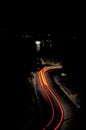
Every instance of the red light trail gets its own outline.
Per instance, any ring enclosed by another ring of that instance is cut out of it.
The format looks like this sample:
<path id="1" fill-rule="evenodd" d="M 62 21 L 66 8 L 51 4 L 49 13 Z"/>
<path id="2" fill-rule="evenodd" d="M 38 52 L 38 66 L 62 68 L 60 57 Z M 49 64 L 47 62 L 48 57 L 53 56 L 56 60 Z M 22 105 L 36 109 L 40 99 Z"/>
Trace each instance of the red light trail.
<path id="1" fill-rule="evenodd" d="M 44 92 L 48 98 L 49 101 L 52 109 L 52 116 L 50 120 L 46 126 L 44 126 L 46 127 L 42 129 L 44 130 L 50 125 L 54 118 L 54 107 L 50 98 L 43 85 L 41 75 L 40 76 L 41 72 L 41 70 L 39 74 L 39 79 L 42 87 L 43 87 Z"/>
<path id="2" fill-rule="evenodd" d="M 48 92 L 45 90 L 48 89 L 48 90 L 58 105 L 60 109 L 61 113 L 61 116 L 59 122 L 55 127 L 54 130 L 57 130 L 61 125 L 64 117 L 64 113 L 61 105 L 57 97 L 54 92 L 53 92 L 49 86 L 47 81 L 45 75 L 49 70 L 52 70 L 62 68 L 62 66 L 56 66 L 58 67 L 54 66 L 50 66 L 52 67 L 46 67 L 39 71 L 39 78 L 42 89 L 43 87 L 44 92 L 46 95 L 50 103 L 52 110 L 52 116 L 50 120 L 43 130 L 44 130 L 48 129 L 46 128 L 50 126 L 49 125 L 53 122 L 55 114 L 54 110 L 54 106 Z"/>

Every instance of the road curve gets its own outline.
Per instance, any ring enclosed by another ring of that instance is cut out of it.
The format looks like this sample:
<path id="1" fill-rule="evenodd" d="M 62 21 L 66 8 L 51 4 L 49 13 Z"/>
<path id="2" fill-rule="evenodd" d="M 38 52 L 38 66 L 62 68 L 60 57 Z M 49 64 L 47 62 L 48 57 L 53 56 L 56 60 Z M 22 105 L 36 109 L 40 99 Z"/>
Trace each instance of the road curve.
<path id="1" fill-rule="evenodd" d="M 44 92 L 47 97 L 50 104 L 52 110 L 52 114 L 51 118 L 43 129 L 44 130 L 48 129 L 49 127 L 53 122 L 53 121 L 57 122 L 55 126 L 54 125 L 54 130 L 56 130 L 60 127 L 62 123 L 64 118 L 64 114 L 63 109 L 59 101 L 57 96 L 55 94 L 51 89 L 46 78 L 46 75 L 48 71 L 56 69 L 62 68 L 62 66 L 48 66 L 50 67 L 45 67 L 41 70 L 40 70 L 38 75 L 39 77 L 40 84 Z M 53 100 L 56 102 L 59 108 L 60 112 L 60 117 L 58 122 L 57 120 L 59 119 L 55 120 L 56 119 L 55 114 L 56 116 L 55 110 L 55 106 L 53 102 Z"/>

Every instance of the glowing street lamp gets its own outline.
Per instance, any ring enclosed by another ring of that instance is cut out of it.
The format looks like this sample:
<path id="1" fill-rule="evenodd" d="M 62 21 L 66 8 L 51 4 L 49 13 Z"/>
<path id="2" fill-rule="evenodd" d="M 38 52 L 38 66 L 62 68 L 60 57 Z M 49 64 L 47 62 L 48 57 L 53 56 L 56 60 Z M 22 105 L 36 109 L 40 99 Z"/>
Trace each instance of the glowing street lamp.
<path id="1" fill-rule="evenodd" d="M 41 41 L 35 41 L 36 46 L 37 45 L 40 45 L 41 43 Z"/>
<path id="2" fill-rule="evenodd" d="M 39 52 L 40 51 L 40 47 L 41 41 L 35 41 L 36 47 L 36 51 Z"/>

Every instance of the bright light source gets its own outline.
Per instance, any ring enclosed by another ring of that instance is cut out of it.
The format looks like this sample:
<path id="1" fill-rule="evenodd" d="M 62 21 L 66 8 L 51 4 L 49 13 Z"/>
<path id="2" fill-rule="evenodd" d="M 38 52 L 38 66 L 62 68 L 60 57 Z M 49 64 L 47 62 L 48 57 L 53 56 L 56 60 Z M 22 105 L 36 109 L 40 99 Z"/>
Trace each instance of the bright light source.
<path id="1" fill-rule="evenodd" d="M 61 73 L 61 76 L 66 76 L 66 74 L 65 73 Z"/>
<path id="2" fill-rule="evenodd" d="M 37 45 L 40 45 L 41 41 L 35 41 L 36 46 Z"/>

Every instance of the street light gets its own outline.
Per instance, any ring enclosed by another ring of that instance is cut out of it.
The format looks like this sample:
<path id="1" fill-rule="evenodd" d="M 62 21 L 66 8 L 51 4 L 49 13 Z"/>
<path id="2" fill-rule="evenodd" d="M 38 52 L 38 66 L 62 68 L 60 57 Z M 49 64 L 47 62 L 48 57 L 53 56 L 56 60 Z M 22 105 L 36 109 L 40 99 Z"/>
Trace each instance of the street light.
<path id="1" fill-rule="evenodd" d="M 35 41 L 36 47 L 36 51 L 39 52 L 40 51 L 40 47 L 41 41 Z"/>
<path id="2" fill-rule="evenodd" d="M 41 43 L 41 41 L 35 41 L 35 44 L 39 46 Z"/>

